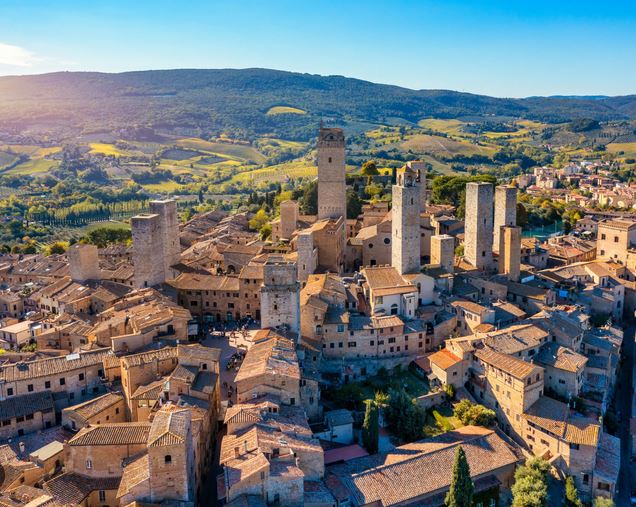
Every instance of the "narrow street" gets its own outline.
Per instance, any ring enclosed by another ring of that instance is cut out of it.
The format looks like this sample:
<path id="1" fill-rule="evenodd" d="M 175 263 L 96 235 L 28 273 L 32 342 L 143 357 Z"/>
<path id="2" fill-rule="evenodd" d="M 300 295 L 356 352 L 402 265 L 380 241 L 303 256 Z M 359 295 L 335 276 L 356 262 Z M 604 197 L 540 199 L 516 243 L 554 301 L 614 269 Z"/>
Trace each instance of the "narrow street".
<path id="1" fill-rule="evenodd" d="M 628 507 L 630 503 L 630 497 L 634 481 L 632 479 L 630 420 L 632 415 L 633 378 L 634 360 L 634 342 L 636 326 L 631 325 L 624 330 L 623 353 L 623 363 L 618 381 L 617 402 L 617 407 L 620 412 L 619 417 L 619 436 L 621 440 L 621 465 L 618 488 L 618 494 L 615 499 L 616 507 Z"/>

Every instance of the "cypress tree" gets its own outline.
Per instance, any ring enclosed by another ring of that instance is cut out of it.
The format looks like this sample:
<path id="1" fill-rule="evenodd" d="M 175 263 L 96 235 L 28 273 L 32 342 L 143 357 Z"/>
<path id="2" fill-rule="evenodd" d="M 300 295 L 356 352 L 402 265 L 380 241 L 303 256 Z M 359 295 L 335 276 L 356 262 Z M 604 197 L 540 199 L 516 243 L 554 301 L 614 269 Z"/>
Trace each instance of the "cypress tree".
<path id="1" fill-rule="evenodd" d="M 365 448 L 370 454 L 374 454 L 378 452 L 379 438 L 379 416 L 377 404 L 372 400 L 367 400 L 365 415 L 362 431 L 363 444 Z"/>
<path id="2" fill-rule="evenodd" d="M 445 497 L 445 507 L 471 507 L 474 487 L 470 474 L 470 469 L 463 448 L 459 445 L 456 450 L 453 466 L 451 482 L 449 491 Z"/>

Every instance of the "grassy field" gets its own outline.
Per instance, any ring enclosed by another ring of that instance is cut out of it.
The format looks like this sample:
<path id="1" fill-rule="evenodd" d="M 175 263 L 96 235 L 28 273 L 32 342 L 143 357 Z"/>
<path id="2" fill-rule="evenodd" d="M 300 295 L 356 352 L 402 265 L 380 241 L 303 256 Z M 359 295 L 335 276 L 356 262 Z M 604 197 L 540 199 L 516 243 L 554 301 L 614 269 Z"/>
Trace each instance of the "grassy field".
<path id="1" fill-rule="evenodd" d="M 451 119 L 425 119 L 419 121 L 418 125 L 424 128 L 429 129 L 448 134 L 461 135 L 466 135 L 460 130 L 466 123 L 459 120 Z"/>
<path id="2" fill-rule="evenodd" d="M 176 182 L 172 180 L 168 180 L 159 183 L 145 184 L 140 185 L 145 189 L 150 192 L 157 193 L 169 193 L 179 191 L 183 186 Z"/>
<path id="3" fill-rule="evenodd" d="M 289 179 L 304 177 L 315 177 L 317 174 L 317 168 L 313 162 L 304 159 L 299 161 L 293 161 L 244 172 L 235 175 L 229 182 L 234 183 L 255 184 L 263 182 L 283 182 Z"/>
<path id="4" fill-rule="evenodd" d="M 131 225 L 127 222 L 115 221 L 109 221 L 105 222 L 98 222 L 87 225 L 82 228 L 85 234 L 93 230 L 103 228 L 119 230 L 123 229 L 124 230 L 129 230 Z"/>
<path id="5" fill-rule="evenodd" d="M 468 156 L 476 154 L 490 156 L 497 152 L 497 148 L 490 146 L 482 146 L 466 141 L 458 141 L 444 137 L 422 134 L 418 134 L 413 136 L 409 136 L 406 141 L 401 143 L 401 148 L 406 151 L 411 150 L 416 153 L 421 152 L 429 153 L 435 155 L 449 156 L 458 155 L 464 155 Z"/>
<path id="6" fill-rule="evenodd" d="M 48 159 L 36 158 L 27 161 L 16 166 L 5 172 L 4 174 L 27 175 L 34 175 L 47 173 L 59 164 L 58 161 Z"/>
<path id="7" fill-rule="evenodd" d="M 265 163 L 266 159 L 260 152 L 250 145 L 207 141 L 196 138 L 187 138 L 176 141 L 177 146 L 210 154 L 229 157 L 246 161 L 250 161 L 259 164 Z"/>
<path id="8" fill-rule="evenodd" d="M 627 157 L 636 158 L 636 142 L 631 142 L 629 143 L 611 143 L 606 146 L 607 151 L 613 153 L 618 153 L 622 152 L 623 156 Z"/>
<path id="9" fill-rule="evenodd" d="M 5 152 L 0 152 L 0 171 L 8 166 L 12 164 L 17 160 L 17 156 L 14 156 L 16 155 Z"/>
<path id="10" fill-rule="evenodd" d="M 273 106 L 265 113 L 269 116 L 284 114 L 296 114 L 303 115 L 308 113 L 304 110 L 289 106 Z"/>
<path id="11" fill-rule="evenodd" d="M 147 155 L 141 151 L 133 150 L 125 150 L 119 148 L 113 144 L 99 143 L 89 143 L 90 153 L 95 154 L 101 154 L 109 156 L 124 157 L 135 157 Z"/>

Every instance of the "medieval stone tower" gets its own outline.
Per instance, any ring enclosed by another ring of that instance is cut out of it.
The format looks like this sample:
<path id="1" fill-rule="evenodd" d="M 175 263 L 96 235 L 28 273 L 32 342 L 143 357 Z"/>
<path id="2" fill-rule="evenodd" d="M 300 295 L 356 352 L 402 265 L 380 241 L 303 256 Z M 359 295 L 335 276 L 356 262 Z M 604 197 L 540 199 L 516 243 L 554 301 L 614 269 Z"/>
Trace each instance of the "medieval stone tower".
<path id="1" fill-rule="evenodd" d="M 420 190 L 417 173 L 409 167 L 405 166 L 397 172 L 397 184 L 392 187 L 392 265 L 400 274 L 415 273 L 420 271 L 421 244 L 420 239 Z"/>
<path id="2" fill-rule="evenodd" d="M 419 201 L 420 205 L 420 212 L 425 212 L 426 210 L 427 193 L 426 176 L 426 163 L 421 161 L 410 161 L 405 164 L 416 172 L 420 190 L 420 197 Z"/>
<path id="3" fill-rule="evenodd" d="M 170 404 L 163 407 L 156 414 L 150 429 L 148 441 L 149 483 L 150 502 L 165 502 L 194 502 L 194 451 L 192 443 L 192 429 L 191 414 L 189 410 L 180 408 L 175 405 Z"/>
<path id="4" fill-rule="evenodd" d="M 281 238 L 290 240 L 297 226 L 299 211 L 299 206 L 297 201 L 291 200 L 287 200 L 280 203 L 280 218 Z"/>
<path id="5" fill-rule="evenodd" d="M 161 224 L 161 233 L 162 237 L 161 241 L 163 245 L 164 268 L 166 278 L 171 278 L 177 274 L 171 272 L 171 267 L 180 261 L 179 222 L 177 212 L 177 205 L 174 199 L 156 200 L 150 202 L 150 209 L 151 213 L 159 215 Z"/>
<path id="6" fill-rule="evenodd" d="M 346 221 L 346 194 L 345 171 L 345 139 L 342 129 L 336 128 L 324 128 L 320 127 L 317 145 L 318 179 L 318 219 L 335 218 L 343 217 Z"/>
<path id="7" fill-rule="evenodd" d="M 442 235 L 435 235 L 431 237 L 431 253 L 430 257 L 432 265 L 439 265 L 448 273 L 453 273 L 454 267 L 454 261 L 455 239 L 453 236 L 446 234 Z"/>
<path id="8" fill-rule="evenodd" d="M 150 206 L 151 213 L 136 216 L 131 219 L 133 250 L 132 254 L 134 270 L 134 285 L 139 288 L 160 285 L 166 280 L 175 276 L 170 267 L 178 263 L 180 258 L 179 231 L 176 202 L 172 199 L 162 201 L 151 201 Z"/>
<path id="9" fill-rule="evenodd" d="M 297 278 L 297 268 L 294 262 L 285 260 L 282 255 L 270 255 L 263 267 L 263 284 L 261 288 L 261 328 L 268 328 L 285 327 L 293 332 L 298 333 L 300 329 L 300 288 Z"/>
<path id="10" fill-rule="evenodd" d="M 471 182 L 466 185 L 465 228 L 465 243 L 464 254 L 467 260 L 478 269 L 490 269 L 492 265 L 493 225 L 493 184 Z"/>
<path id="11" fill-rule="evenodd" d="M 98 259 L 98 250 L 97 246 L 88 244 L 75 244 L 68 249 L 67 253 L 69 264 L 70 275 L 73 281 L 78 282 L 83 282 L 89 280 L 99 280 L 101 277 Z"/>
<path id="12" fill-rule="evenodd" d="M 494 222 L 494 231 L 493 250 L 498 252 L 500 245 L 500 232 L 502 226 L 516 226 L 517 188 L 509 185 L 496 186 L 495 193 Z"/>
<path id="13" fill-rule="evenodd" d="M 311 231 L 302 231 L 296 237 L 297 259 L 297 266 L 298 280 L 304 284 L 307 280 L 309 276 L 315 272 L 317 263 L 317 254 L 314 246 L 313 235 Z"/>
<path id="14" fill-rule="evenodd" d="M 500 229 L 500 240 L 498 264 L 499 273 L 507 275 L 509 280 L 514 282 L 518 282 L 520 277 L 520 261 L 521 239 L 521 228 L 516 226 L 502 226 Z"/>

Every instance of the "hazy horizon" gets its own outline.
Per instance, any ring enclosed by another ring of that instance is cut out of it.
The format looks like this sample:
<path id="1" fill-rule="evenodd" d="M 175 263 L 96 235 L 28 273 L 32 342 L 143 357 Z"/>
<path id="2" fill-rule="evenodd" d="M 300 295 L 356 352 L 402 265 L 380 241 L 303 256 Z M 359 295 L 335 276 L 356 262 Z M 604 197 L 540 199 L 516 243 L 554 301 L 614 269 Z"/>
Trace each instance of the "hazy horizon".
<path id="1" fill-rule="evenodd" d="M 0 75 L 24 75 L 63 71 L 121 72 L 181 68 L 264 68 L 323 75 L 339 75 L 414 89 L 445 89 L 499 97 L 628 95 L 636 93 L 636 66 L 630 64 L 636 53 L 636 4 L 621 0 L 605 11 L 590 1 L 536 2 L 493 0 L 487 2 L 451 1 L 440 4 L 430 1 L 398 0 L 389 4 L 380 0 L 308 3 L 279 0 L 268 2 L 241 0 L 234 2 L 191 0 L 178 6 L 169 0 L 143 0 L 130 4 L 122 0 L 83 3 L 81 7 L 71 0 L 57 2 L 6 0 L 0 4 Z"/>

